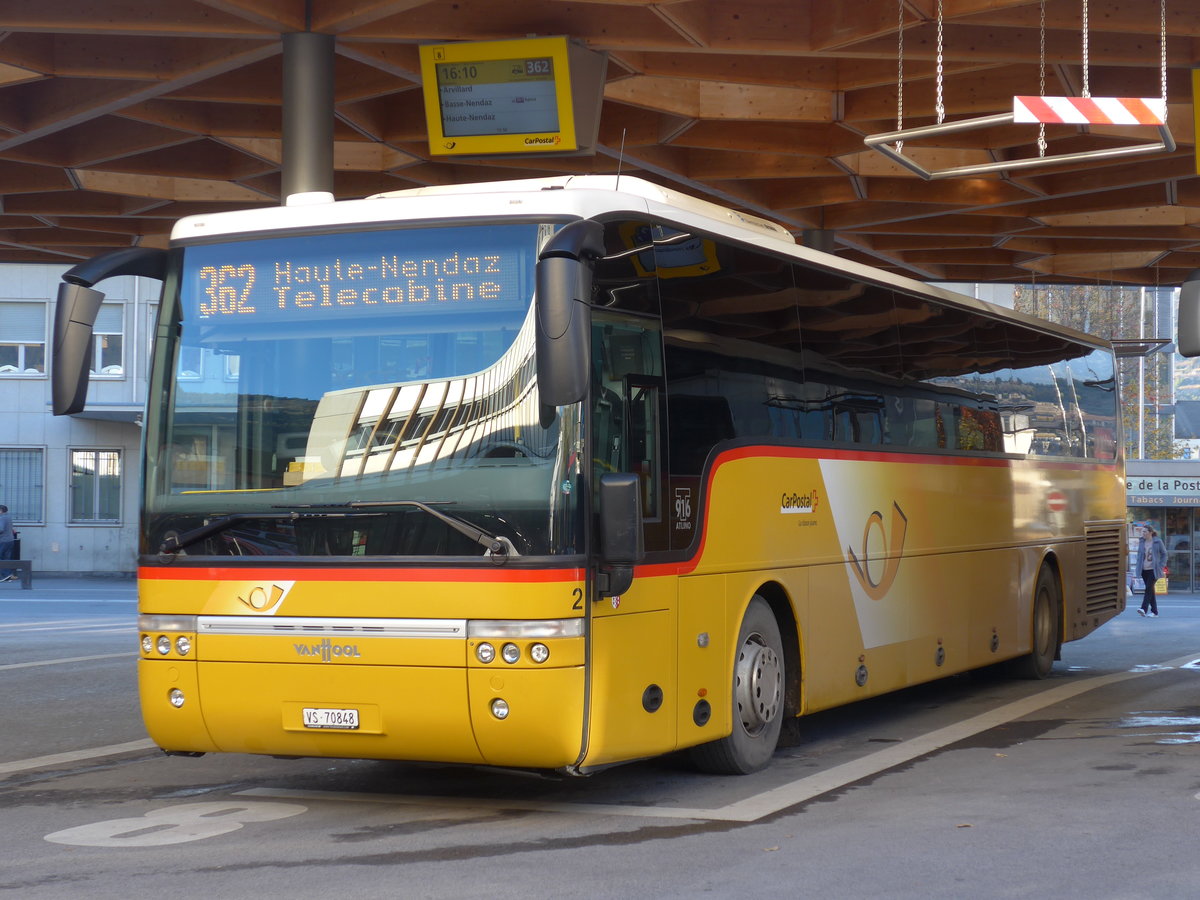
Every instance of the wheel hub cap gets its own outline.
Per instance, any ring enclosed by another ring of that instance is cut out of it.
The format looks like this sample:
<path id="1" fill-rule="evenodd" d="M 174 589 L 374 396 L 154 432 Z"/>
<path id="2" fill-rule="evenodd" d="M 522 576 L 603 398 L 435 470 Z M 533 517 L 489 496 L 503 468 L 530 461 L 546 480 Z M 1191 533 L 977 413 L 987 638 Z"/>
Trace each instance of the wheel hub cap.
<path id="1" fill-rule="evenodd" d="M 782 666 L 779 657 L 773 649 L 766 645 L 761 635 L 751 634 L 740 649 L 736 670 L 735 697 L 743 726 L 748 734 L 756 734 L 774 720 L 779 713 L 782 699 Z"/>

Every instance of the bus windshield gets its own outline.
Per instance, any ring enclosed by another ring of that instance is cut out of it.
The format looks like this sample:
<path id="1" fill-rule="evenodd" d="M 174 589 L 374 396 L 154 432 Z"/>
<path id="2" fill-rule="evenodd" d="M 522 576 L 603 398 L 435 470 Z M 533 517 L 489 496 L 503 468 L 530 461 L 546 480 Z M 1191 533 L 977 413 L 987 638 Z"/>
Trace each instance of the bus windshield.
<path id="1" fill-rule="evenodd" d="M 225 523 L 181 551 L 194 555 L 377 556 L 478 556 L 485 552 L 470 536 L 471 528 L 501 539 L 509 555 L 570 554 L 576 549 L 574 446 L 580 412 L 572 407 L 543 428 L 534 371 L 532 305 L 536 251 L 550 230 L 535 223 L 411 228 L 297 235 L 191 246 L 184 250 L 177 294 L 165 297 L 151 393 L 161 404 L 148 415 L 144 551 L 152 554 L 215 521 Z"/>

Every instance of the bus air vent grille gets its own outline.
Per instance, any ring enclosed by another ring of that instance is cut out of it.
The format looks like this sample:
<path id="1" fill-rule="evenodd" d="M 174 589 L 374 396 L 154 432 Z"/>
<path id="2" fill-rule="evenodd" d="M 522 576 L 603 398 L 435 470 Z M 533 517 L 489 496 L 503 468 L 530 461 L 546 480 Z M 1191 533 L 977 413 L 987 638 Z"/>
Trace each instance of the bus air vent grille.
<path id="1" fill-rule="evenodd" d="M 1124 528 L 1118 524 L 1085 527 L 1086 555 L 1086 613 L 1090 615 L 1120 609 L 1120 593 L 1123 589 L 1121 568 L 1124 539 Z"/>

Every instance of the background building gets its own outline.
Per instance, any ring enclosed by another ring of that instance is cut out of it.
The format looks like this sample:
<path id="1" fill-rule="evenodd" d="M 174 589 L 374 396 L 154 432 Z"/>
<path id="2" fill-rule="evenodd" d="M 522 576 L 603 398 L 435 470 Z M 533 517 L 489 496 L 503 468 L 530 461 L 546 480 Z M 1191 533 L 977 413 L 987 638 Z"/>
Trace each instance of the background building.
<path id="1" fill-rule="evenodd" d="M 54 298 L 65 266 L 0 264 L 0 502 L 8 506 L 21 540 L 21 557 L 32 561 L 36 572 L 131 573 L 136 567 L 139 469 L 138 462 L 150 340 L 160 289 L 159 283 L 135 277 L 114 278 L 103 283 L 106 299 L 97 319 L 87 411 L 79 416 L 51 416 L 48 365 L 53 339 Z"/>

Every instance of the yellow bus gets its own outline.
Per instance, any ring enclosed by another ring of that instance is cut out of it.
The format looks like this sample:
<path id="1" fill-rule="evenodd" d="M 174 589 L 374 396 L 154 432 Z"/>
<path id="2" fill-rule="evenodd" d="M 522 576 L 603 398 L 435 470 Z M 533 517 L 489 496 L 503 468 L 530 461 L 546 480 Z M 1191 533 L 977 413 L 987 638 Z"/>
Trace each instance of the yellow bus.
<path id="1" fill-rule="evenodd" d="M 1027 676 L 1046 677 L 1061 648 L 1123 611 L 1124 476 L 1113 351 L 1101 340 L 801 246 L 780 226 L 635 179 L 587 176 L 434 188 L 187 218 L 175 225 L 169 250 L 128 250 L 95 258 L 65 274 L 56 319 L 54 411 L 76 412 L 86 401 L 86 347 L 103 277 L 134 273 L 164 281 L 149 389 L 139 570 L 140 700 L 149 736 L 172 755 L 216 752 L 418 760 L 583 773 L 683 749 L 706 771 L 746 774 L 770 763 L 784 720 L 1004 660 Z"/>

